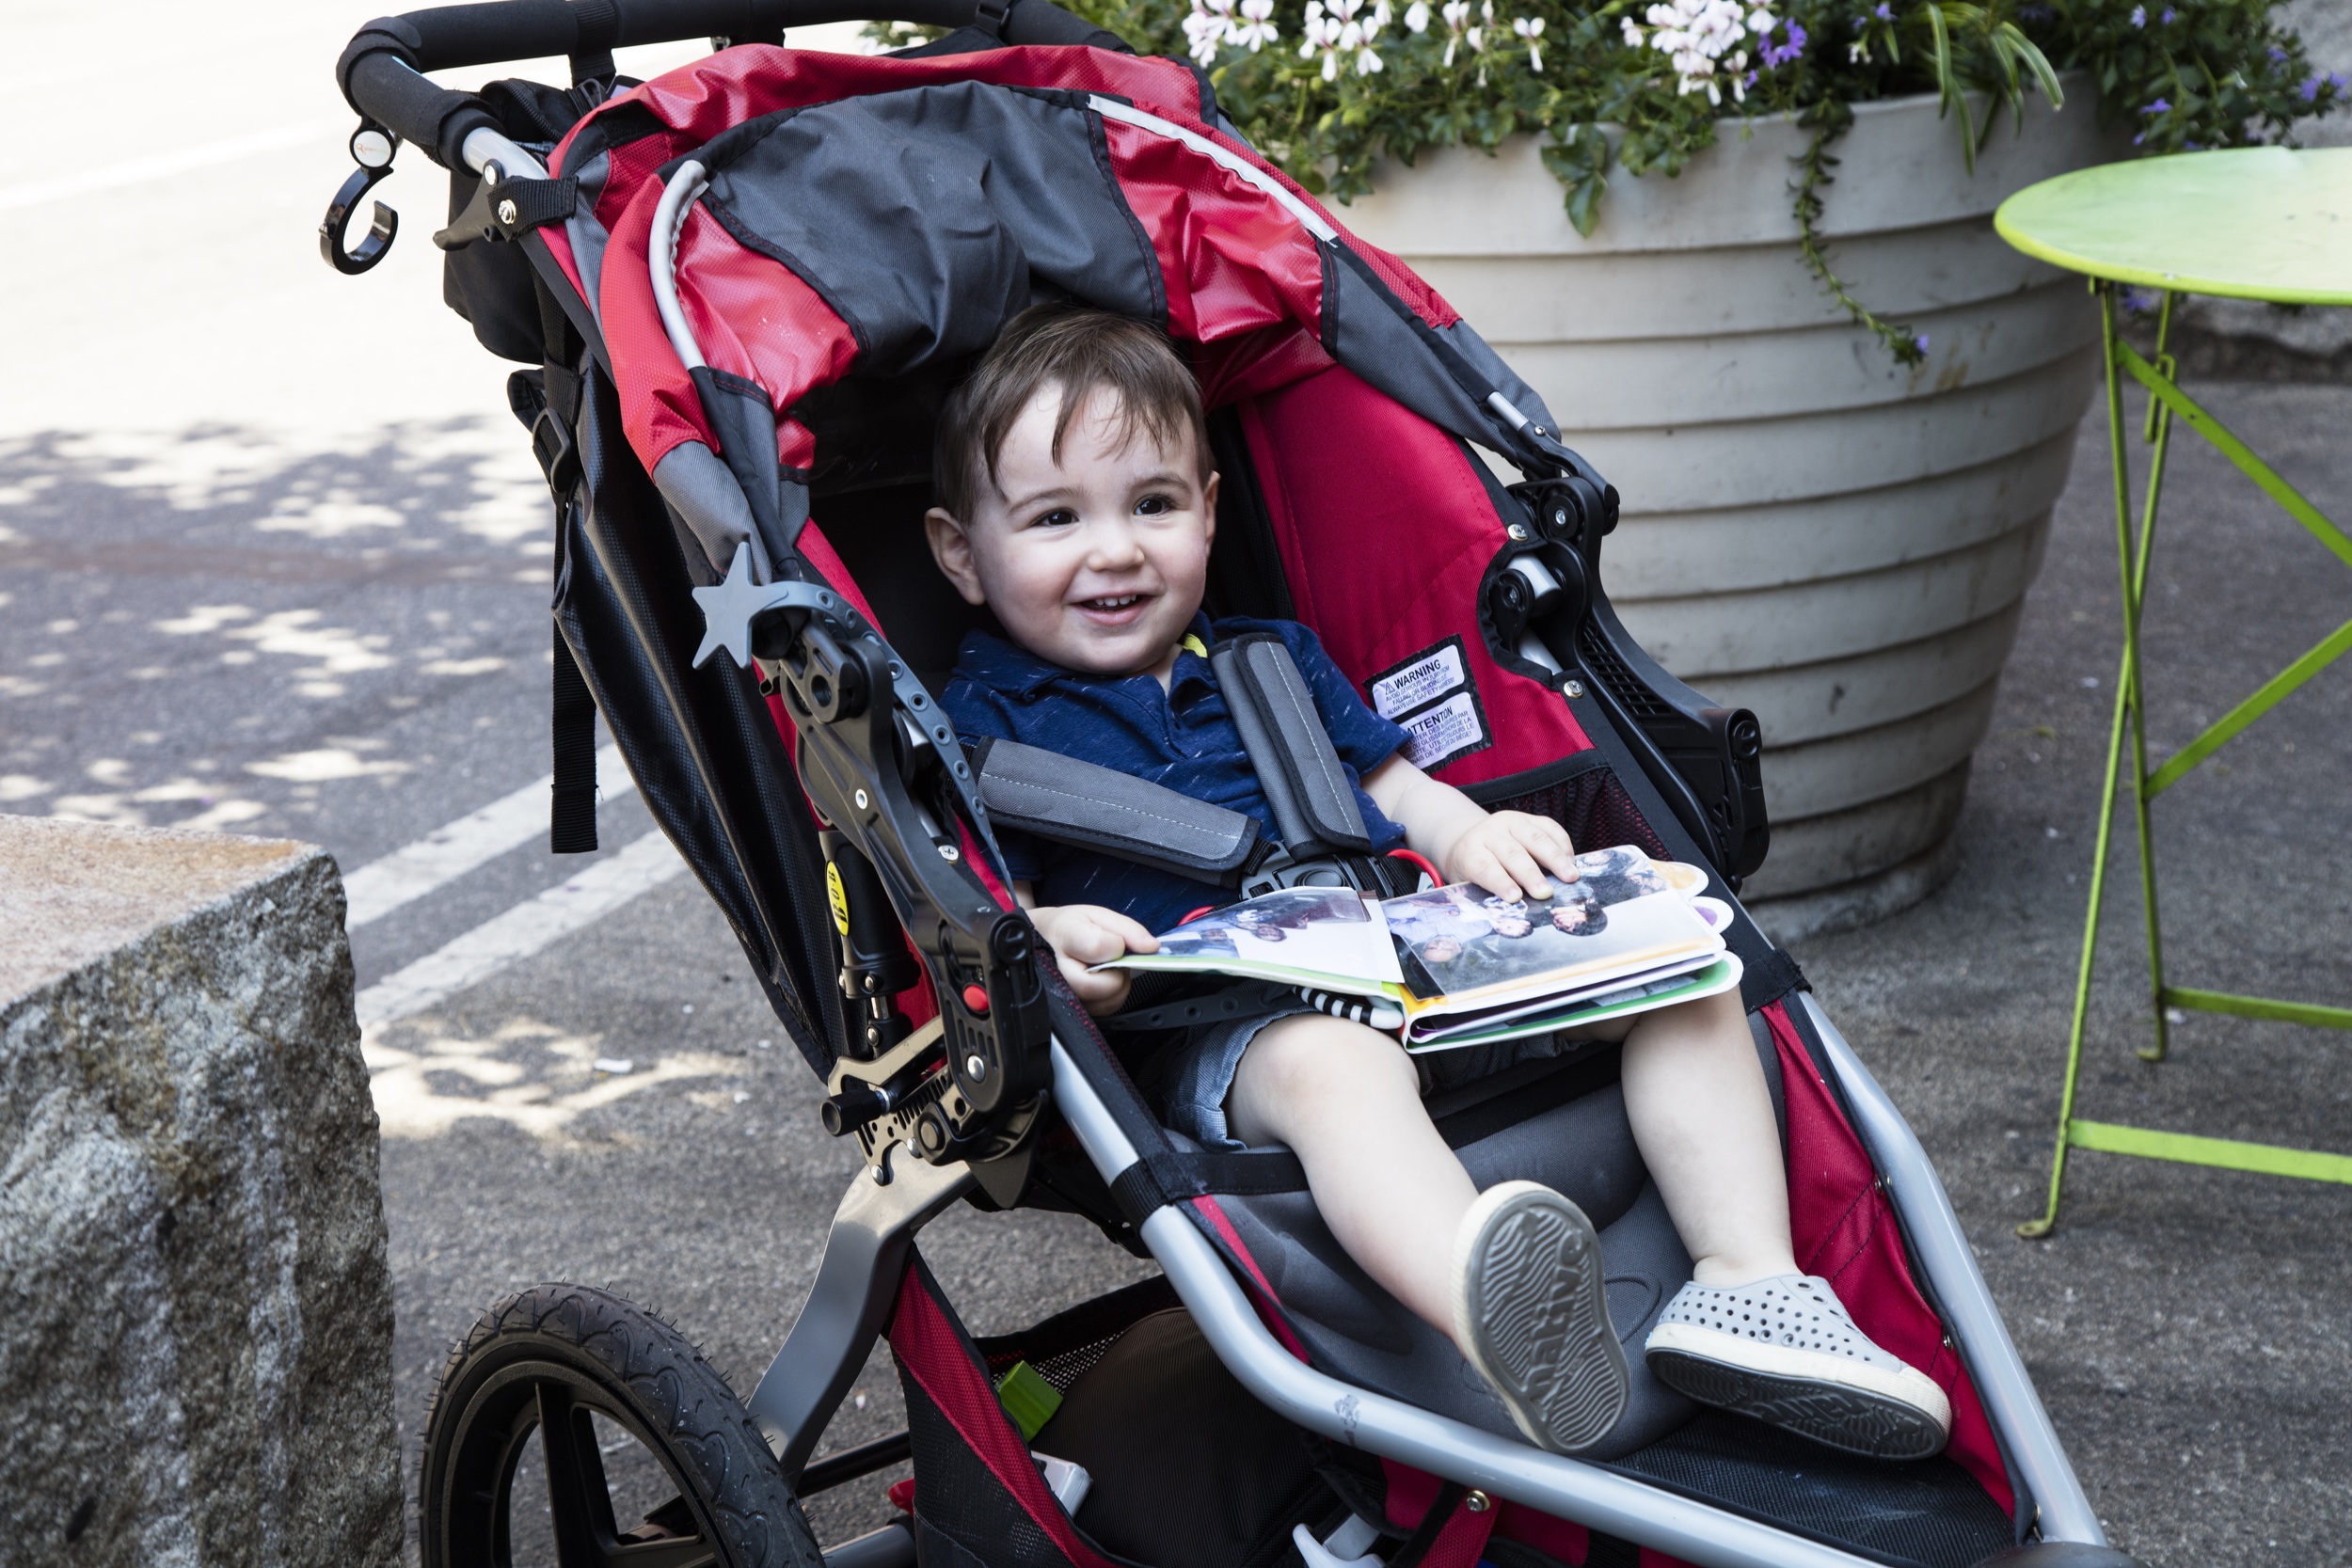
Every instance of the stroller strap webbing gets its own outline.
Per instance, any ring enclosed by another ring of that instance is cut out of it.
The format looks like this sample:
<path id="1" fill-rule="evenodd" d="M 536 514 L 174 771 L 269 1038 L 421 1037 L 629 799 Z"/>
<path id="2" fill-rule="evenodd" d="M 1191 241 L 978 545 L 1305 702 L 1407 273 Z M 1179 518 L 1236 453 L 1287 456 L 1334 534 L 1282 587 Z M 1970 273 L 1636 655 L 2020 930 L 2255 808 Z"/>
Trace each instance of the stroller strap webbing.
<path id="1" fill-rule="evenodd" d="M 519 388 L 510 383 L 510 400 L 532 432 L 534 454 L 541 462 L 557 511 L 556 576 L 559 600 L 563 597 L 568 514 L 580 476 L 573 434 L 580 404 L 577 356 L 583 351 L 559 303 L 544 283 L 534 281 L 544 345 L 539 407 L 531 410 L 527 378 L 518 372 Z M 549 851 L 558 854 L 588 853 L 596 850 L 596 700 L 558 619 L 554 624 L 550 722 L 553 782 L 550 804 Z"/>
<path id="2" fill-rule="evenodd" d="M 1286 643 L 1275 634 L 1250 633 L 1219 644 L 1210 655 L 1211 666 L 1258 780 L 1267 798 L 1285 850 L 1295 862 L 1335 853 L 1365 854 L 1373 847 L 1352 784 L 1323 724 L 1307 686 Z"/>
<path id="3" fill-rule="evenodd" d="M 553 689 L 551 712 L 553 783 L 550 809 L 549 850 L 557 854 L 594 852 L 598 847 L 596 823 L 596 702 L 558 623 L 553 637 Z"/>

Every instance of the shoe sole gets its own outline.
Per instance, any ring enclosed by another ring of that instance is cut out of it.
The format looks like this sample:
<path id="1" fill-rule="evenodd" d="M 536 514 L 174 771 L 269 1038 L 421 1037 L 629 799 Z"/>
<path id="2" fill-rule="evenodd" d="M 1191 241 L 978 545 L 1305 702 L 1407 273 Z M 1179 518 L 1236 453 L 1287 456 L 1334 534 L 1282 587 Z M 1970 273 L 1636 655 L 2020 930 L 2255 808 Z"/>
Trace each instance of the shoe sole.
<path id="1" fill-rule="evenodd" d="M 1466 1225 L 1469 1257 L 1456 1270 L 1455 1317 L 1474 1365 L 1500 1394 L 1520 1430 L 1537 1446 L 1558 1452 L 1575 1452 L 1603 1438 L 1623 1414 L 1630 1389 L 1628 1362 L 1608 1314 L 1599 1246 L 1589 1219 L 1567 1198 L 1532 1183 L 1514 1182 L 1483 1195 Z"/>
<path id="2" fill-rule="evenodd" d="M 1804 1359 L 1829 1359 L 1772 1345 L 1741 1346 L 1741 1354 L 1782 1363 L 1778 1369 L 1739 1365 L 1672 1342 L 1677 1324 L 1663 1324 L 1653 1334 L 1645 1358 L 1652 1373 L 1672 1388 L 1703 1404 L 1748 1416 L 1848 1453 L 1886 1461 L 1916 1461 L 1941 1453 L 1948 1441 L 1948 1421 L 1919 1402 L 1932 1396 L 1932 1403 L 1948 1405 L 1939 1386 L 1915 1371 L 1912 1375 L 1924 1386 L 1911 1390 L 1915 1397 L 1859 1386 L 1851 1379 L 1857 1373 L 1896 1386 L 1908 1382 L 1870 1369 L 1838 1364 L 1835 1378 L 1803 1370 Z"/>

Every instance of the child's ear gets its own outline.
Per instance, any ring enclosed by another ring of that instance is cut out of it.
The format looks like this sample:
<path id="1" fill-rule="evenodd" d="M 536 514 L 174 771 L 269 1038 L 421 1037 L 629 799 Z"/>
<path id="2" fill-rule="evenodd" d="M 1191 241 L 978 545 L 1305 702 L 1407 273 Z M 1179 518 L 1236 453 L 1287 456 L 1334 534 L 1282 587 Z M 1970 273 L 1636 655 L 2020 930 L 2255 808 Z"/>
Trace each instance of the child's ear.
<path id="1" fill-rule="evenodd" d="M 967 603 L 977 606 L 986 602 L 975 563 L 971 543 L 963 524 L 945 510 L 934 506 L 926 512 L 924 522 L 928 543 L 938 565 Z"/>
<path id="2" fill-rule="evenodd" d="M 1222 475 L 1212 470 L 1203 487 L 1202 496 L 1202 507 L 1205 537 L 1211 544 L 1214 540 L 1216 521 L 1216 502 Z"/>

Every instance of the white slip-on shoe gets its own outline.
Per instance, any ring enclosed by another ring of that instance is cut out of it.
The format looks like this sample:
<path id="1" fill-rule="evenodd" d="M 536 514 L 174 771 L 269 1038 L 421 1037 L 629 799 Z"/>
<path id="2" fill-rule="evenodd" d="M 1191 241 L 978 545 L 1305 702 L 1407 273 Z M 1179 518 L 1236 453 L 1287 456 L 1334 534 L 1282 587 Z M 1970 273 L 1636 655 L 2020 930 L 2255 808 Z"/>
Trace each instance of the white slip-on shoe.
<path id="1" fill-rule="evenodd" d="M 1825 1279 L 1792 1274 L 1730 1289 L 1687 1283 L 1669 1305 L 1645 1344 L 1647 1366 L 1662 1382 L 1702 1403 L 1749 1416 L 1847 1452 L 1895 1461 L 1924 1459 L 1942 1451 L 1949 1437 L 1950 1403 L 1939 1385 L 1863 1336 Z"/>
<path id="2" fill-rule="evenodd" d="M 1490 1188 L 1478 1197 L 1460 1224 L 1453 1259 L 1453 1308 L 1456 1338 L 1471 1363 L 1497 1391 L 1528 1440 L 1552 1452 L 1573 1453 L 1601 1439 L 1621 1417 L 1629 1398 L 1629 1366 L 1608 1314 L 1599 1246 L 1590 1220 L 1571 1199 L 1534 1182 L 1512 1181 Z"/>

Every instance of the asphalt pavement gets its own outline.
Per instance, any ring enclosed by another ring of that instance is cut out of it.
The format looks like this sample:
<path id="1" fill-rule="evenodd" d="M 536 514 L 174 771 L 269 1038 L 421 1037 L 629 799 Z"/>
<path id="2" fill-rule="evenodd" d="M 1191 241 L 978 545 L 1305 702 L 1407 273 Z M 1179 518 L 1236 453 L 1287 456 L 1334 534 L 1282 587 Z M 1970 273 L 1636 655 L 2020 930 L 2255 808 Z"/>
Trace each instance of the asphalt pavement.
<path id="1" fill-rule="evenodd" d="M 110 14 L 103 60 L 81 13 L 13 11 L 0 25 L 20 68 L 0 121 L 25 147 L 74 122 L 72 157 L 23 168 L 0 193 L 0 328 L 12 375 L 0 379 L 0 809 L 296 836 L 328 846 L 348 873 L 531 785 L 547 772 L 546 492 L 500 392 L 504 372 L 440 306 L 429 232 L 443 196 L 411 151 L 381 193 L 411 219 L 385 266 L 353 280 L 320 264 L 312 230 L 347 162 L 328 66 L 366 10 L 261 6 L 191 15 L 149 0 Z M 2010 1229 L 2040 1210 L 2119 635 L 2104 433 L 2089 423 L 1961 825 L 1962 870 L 1937 898 L 1868 930 L 1804 943 L 1804 969 L 1934 1154 L 2072 1454 L 2118 1542 L 2153 1563 L 2351 1564 L 2352 1445 L 2341 1415 L 2352 1394 L 2352 1191 L 2078 1153 L 2058 1236 L 2026 1244 Z M 466 953 L 526 906 L 557 911 L 519 958 L 372 1033 L 396 1292 L 399 1414 L 412 1451 L 439 1357 L 478 1309 L 507 1290 L 548 1278 L 600 1282 L 663 1310 L 747 1388 L 789 1324 L 853 1160 L 816 1125 L 816 1085 L 765 1007 L 723 924 L 690 878 L 653 876 L 597 919 L 570 918 L 565 898 L 653 829 L 636 797 L 610 779 L 598 856 L 555 859 L 532 836 L 356 928 L 352 949 L 363 990 Z M 2339 1002 L 2352 995 L 2352 846 L 2343 812 L 2352 754 L 2352 668 L 2328 672 L 2163 800 L 2157 838 L 2177 974 L 2185 983 Z M 2166 750 L 2345 618 L 2352 577 L 2215 458 L 2186 440 L 2175 457 L 2152 615 L 2153 737 Z M 2342 1041 L 2308 1030 L 2201 1017 L 2176 1027 L 2173 1060 L 2150 1066 L 2135 880 L 2112 901 L 2082 1114 L 2230 1136 L 2352 1149 Z M 976 1331 L 1013 1327 L 1136 1276 L 1144 1268 L 1074 1222 L 956 1211 L 924 1234 L 924 1251 Z M 2351 388 L 2213 386 L 2212 402 L 2323 505 L 2352 515 Z M 896 1430 L 896 1378 L 878 1355 L 828 1446 Z M 885 1517 L 882 1477 L 815 1501 L 829 1540 Z M 135 109 L 87 125 L 74 107 L 102 80 Z"/>

